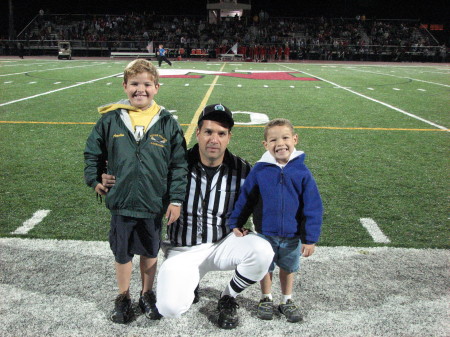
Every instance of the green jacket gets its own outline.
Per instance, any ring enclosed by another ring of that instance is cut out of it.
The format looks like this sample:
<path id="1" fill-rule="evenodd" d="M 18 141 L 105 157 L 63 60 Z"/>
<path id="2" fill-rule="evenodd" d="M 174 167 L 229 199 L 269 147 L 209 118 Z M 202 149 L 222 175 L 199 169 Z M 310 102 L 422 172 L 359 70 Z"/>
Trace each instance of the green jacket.
<path id="1" fill-rule="evenodd" d="M 152 218 L 163 213 L 169 202 L 183 202 L 186 188 L 187 177 L 186 144 L 181 127 L 169 112 L 163 108 L 155 118 L 159 117 L 155 124 L 151 124 L 141 141 L 137 142 L 131 130 L 131 124 L 126 105 L 120 104 L 115 104 L 106 109 L 99 109 L 103 114 L 88 137 L 84 153 L 85 163 L 84 176 L 88 186 L 94 187 L 101 182 L 101 174 L 105 172 L 116 177 L 115 185 L 109 191 L 106 196 L 106 205 L 113 215 L 120 215 L 141 218 Z"/>

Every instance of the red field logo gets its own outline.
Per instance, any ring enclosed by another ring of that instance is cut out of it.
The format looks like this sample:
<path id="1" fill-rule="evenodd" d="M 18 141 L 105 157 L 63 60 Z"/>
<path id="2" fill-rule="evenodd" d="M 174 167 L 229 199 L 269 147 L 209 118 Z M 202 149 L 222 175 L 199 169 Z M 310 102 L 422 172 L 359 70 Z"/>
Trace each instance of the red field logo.
<path id="1" fill-rule="evenodd" d="M 299 72 L 271 71 L 245 71 L 228 73 L 224 72 L 217 72 L 200 70 L 186 69 L 159 69 L 160 77 L 163 78 L 202 78 L 206 75 L 223 76 L 231 77 L 254 80 L 275 80 L 298 81 L 319 81 L 319 79 L 312 77 L 299 76 L 303 73 Z"/>

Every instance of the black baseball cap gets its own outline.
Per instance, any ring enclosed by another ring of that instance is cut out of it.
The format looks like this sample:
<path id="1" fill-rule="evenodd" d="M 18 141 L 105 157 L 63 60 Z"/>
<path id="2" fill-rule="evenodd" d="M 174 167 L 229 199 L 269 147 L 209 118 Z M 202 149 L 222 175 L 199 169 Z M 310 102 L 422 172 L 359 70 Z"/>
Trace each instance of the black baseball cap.
<path id="1" fill-rule="evenodd" d="M 198 124 L 204 120 L 210 120 L 218 122 L 227 125 L 231 129 L 234 124 L 232 113 L 228 108 L 221 104 L 212 104 L 204 107 L 200 116 L 199 115 Z"/>

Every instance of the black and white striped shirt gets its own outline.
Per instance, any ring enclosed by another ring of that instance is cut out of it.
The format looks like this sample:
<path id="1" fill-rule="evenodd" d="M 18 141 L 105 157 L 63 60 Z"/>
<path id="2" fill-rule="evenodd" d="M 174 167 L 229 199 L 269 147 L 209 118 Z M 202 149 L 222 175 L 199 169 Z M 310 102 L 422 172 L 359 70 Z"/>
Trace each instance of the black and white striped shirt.
<path id="1" fill-rule="evenodd" d="M 175 246 L 193 246 L 204 243 L 212 243 L 220 240 L 226 236 L 230 231 L 227 225 L 227 220 L 231 213 L 240 191 L 240 188 L 251 169 L 250 164 L 241 158 L 232 154 L 226 149 L 223 163 L 213 175 L 209 176 L 200 161 L 198 144 L 188 151 L 188 161 L 189 165 L 187 190 L 185 199 L 180 217 L 175 223 L 169 226 L 168 232 L 171 243 Z"/>

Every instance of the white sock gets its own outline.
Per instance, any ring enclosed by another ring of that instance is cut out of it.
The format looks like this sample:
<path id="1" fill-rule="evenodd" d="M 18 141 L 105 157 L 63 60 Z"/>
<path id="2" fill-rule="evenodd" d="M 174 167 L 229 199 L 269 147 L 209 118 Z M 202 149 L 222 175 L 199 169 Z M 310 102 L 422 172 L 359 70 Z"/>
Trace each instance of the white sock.
<path id="1" fill-rule="evenodd" d="M 221 296 L 222 297 L 226 295 L 237 298 L 238 293 L 233 290 L 229 284 L 228 284 L 222 293 Z"/>
<path id="2" fill-rule="evenodd" d="M 286 304 L 287 300 L 291 299 L 292 298 L 292 294 L 286 295 L 283 294 L 281 304 Z"/>
<path id="3" fill-rule="evenodd" d="M 272 295 L 271 293 L 267 294 L 263 294 L 261 295 L 261 299 L 270 298 L 268 299 L 273 300 Z"/>

